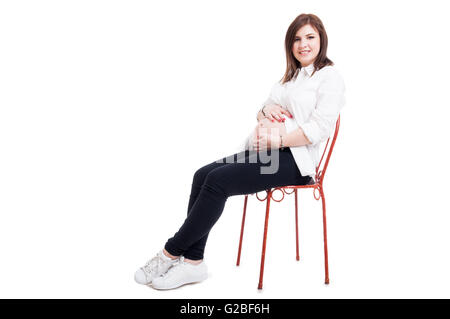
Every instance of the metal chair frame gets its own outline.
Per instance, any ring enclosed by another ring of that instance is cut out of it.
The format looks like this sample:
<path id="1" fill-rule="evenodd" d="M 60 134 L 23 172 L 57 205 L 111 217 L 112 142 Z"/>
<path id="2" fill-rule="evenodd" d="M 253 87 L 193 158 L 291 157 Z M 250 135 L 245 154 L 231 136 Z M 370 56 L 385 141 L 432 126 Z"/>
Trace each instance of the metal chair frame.
<path id="1" fill-rule="evenodd" d="M 315 182 L 307 185 L 298 185 L 278 187 L 266 190 L 266 197 L 262 199 L 259 198 L 258 193 L 254 194 L 259 201 L 266 201 L 266 210 L 263 239 L 258 289 L 262 289 L 263 285 L 263 279 L 265 258 L 270 204 L 271 199 L 277 202 L 281 202 L 284 198 L 284 194 L 289 195 L 293 193 L 295 194 L 295 219 L 296 241 L 296 259 L 298 262 L 300 258 L 299 253 L 298 228 L 298 199 L 297 190 L 311 188 L 313 189 L 313 195 L 316 200 L 321 200 L 322 204 L 323 216 L 324 253 L 325 263 L 325 284 L 329 284 L 328 260 L 327 237 L 326 212 L 326 207 L 323 186 L 323 182 L 326 170 L 338 135 L 340 122 L 340 115 L 336 122 L 336 126 L 329 150 L 328 147 L 331 137 L 328 139 L 318 166 L 316 167 Z M 245 195 L 243 214 L 240 237 L 237 260 L 236 266 L 240 266 L 240 260 L 245 221 L 246 212 L 248 197 L 250 195 Z M 277 190 L 281 191 L 282 197 L 281 199 L 277 200 L 273 197 L 273 193 Z M 321 163 L 328 149 L 328 153 L 322 169 L 321 167 Z M 316 196 L 316 191 L 318 191 L 319 196 Z"/>

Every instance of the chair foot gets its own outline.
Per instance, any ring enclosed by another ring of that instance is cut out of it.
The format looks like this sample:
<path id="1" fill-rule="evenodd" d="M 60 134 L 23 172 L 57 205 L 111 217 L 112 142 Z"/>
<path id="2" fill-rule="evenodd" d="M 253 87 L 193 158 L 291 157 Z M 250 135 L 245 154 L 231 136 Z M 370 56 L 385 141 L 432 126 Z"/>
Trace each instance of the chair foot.
<path id="1" fill-rule="evenodd" d="M 323 215 L 323 225 L 324 245 L 324 256 L 325 276 L 325 284 L 329 284 L 328 260 L 327 238 L 326 216 L 326 209 L 325 198 L 322 187 L 319 189 L 322 201 Z"/>
<path id="2" fill-rule="evenodd" d="M 267 192 L 266 207 L 266 211 L 264 227 L 264 232 L 262 249 L 261 256 L 260 276 L 259 278 L 258 289 L 262 289 L 263 282 L 264 268 L 265 259 L 266 245 L 267 240 L 268 224 L 269 219 L 270 201 L 272 195 L 272 191 L 270 188 Z"/>
<path id="3" fill-rule="evenodd" d="M 296 260 L 299 261 L 299 247 L 298 222 L 298 204 L 297 193 L 297 189 L 295 189 L 295 222 L 296 240 Z"/>
<path id="4" fill-rule="evenodd" d="M 247 202 L 248 200 L 248 195 L 245 196 L 244 204 L 243 215 L 241 227 L 241 231 L 239 243 L 237 260 L 236 262 L 236 266 L 238 266 L 240 265 L 240 261 L 242 245 L 244 229 L 246 213 Z"/>

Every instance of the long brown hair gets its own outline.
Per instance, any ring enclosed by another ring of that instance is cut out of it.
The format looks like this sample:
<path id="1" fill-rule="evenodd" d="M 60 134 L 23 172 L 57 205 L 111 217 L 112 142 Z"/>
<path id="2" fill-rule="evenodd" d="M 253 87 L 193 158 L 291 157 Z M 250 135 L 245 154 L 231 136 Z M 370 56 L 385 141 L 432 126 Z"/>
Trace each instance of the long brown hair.
<path id="1" fill-rule="evenodd" d="M 309 24 L 319 33 L 320 39 L 320 50 L 314 62 L 314 66 L 315 68 L 313 74 L 325 66 L 330 65 L 334 65 L 334 63 L 326 56 L 328 43 L 328 37 L 322 22 L 315 14 L 299 14 L 290 25 L 286 33 L 285 40 L 286 62 L 287 62 L 286 71 L 282 79 L 280 80 L 283 84 L 291 80 L 295 76 L 297 76 L 296 71 L 299 67 L 301 70 L 301 64 L 295 57 L 292 52 L 292 48 L 295 40 L 295 36 L 298 30 L 305 25 Z"/>

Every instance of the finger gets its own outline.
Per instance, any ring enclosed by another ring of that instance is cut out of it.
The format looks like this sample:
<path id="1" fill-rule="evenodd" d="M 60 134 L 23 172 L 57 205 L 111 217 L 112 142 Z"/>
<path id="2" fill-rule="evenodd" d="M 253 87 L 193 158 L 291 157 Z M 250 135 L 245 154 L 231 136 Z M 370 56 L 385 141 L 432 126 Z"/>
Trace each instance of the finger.
<path id="1" fill-rule="evenodd" d="M 271 115 L 273 118 L 274 119 L 279 122 L 281 121 L 281 120 L 277 114 L 275 113 L 271 113 Z"/>
<path id="2" fill-rule="evenodd" d="M 275 113 L 274 115 L 275 119 L 279 122 L 283 121 L 282 120 L 279 114 L 280 113 Z"/>
<path id="3" fill-rule="evenodd" d="M 274 116 L 278 122 L 282 122 L 283 120 L 282 116 L 281 118 L 281 113 L 274 113 Z"/>
<path id="4" fill-rule="evenodd" d="M 294 117 L 292 115 L 288 110 L 282 109 L 281 112 L 291 118 Z"/>
<path id="5" fill-rule="evenodd" d="M 274 122 L 275 118 L 274 118 L 272 113 L 269 113 L 267 116 L 267 118 L 273 122 Z"/>
<path id="6" fill-rule="evenodd" d="M 256 146 L 256 148 L 260 149 L 264 147 L 265 144 L 263 143 L 265 142 L 259 141 Z"/>
<path id="7" fill-rule="evenodd" d="M 285 117 L 284 117 L 283 113 L 279 113 L 279 115 L 278 115 L 282 123 L 283 122 L 285 121 Z"/>
<path id="8" fill-rule="evenodd" d="M 267 140 L 264 140 L 259 143 L 259 148 L 262 149 L 266 149 L 267 145 Z"/>

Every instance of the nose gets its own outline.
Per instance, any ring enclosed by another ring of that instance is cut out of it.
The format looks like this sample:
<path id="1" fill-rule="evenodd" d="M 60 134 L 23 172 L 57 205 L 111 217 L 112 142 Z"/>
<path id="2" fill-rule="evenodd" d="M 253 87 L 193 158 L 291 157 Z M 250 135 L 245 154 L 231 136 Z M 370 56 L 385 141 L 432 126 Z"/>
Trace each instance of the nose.
<path id="1" fill-rule="evenodd" d="M 297 44 L 297 48 L 300 48 L 300 50 L 306 49 L 307 48 L 307 44 L 302 40 L 300 40 Z"/>

